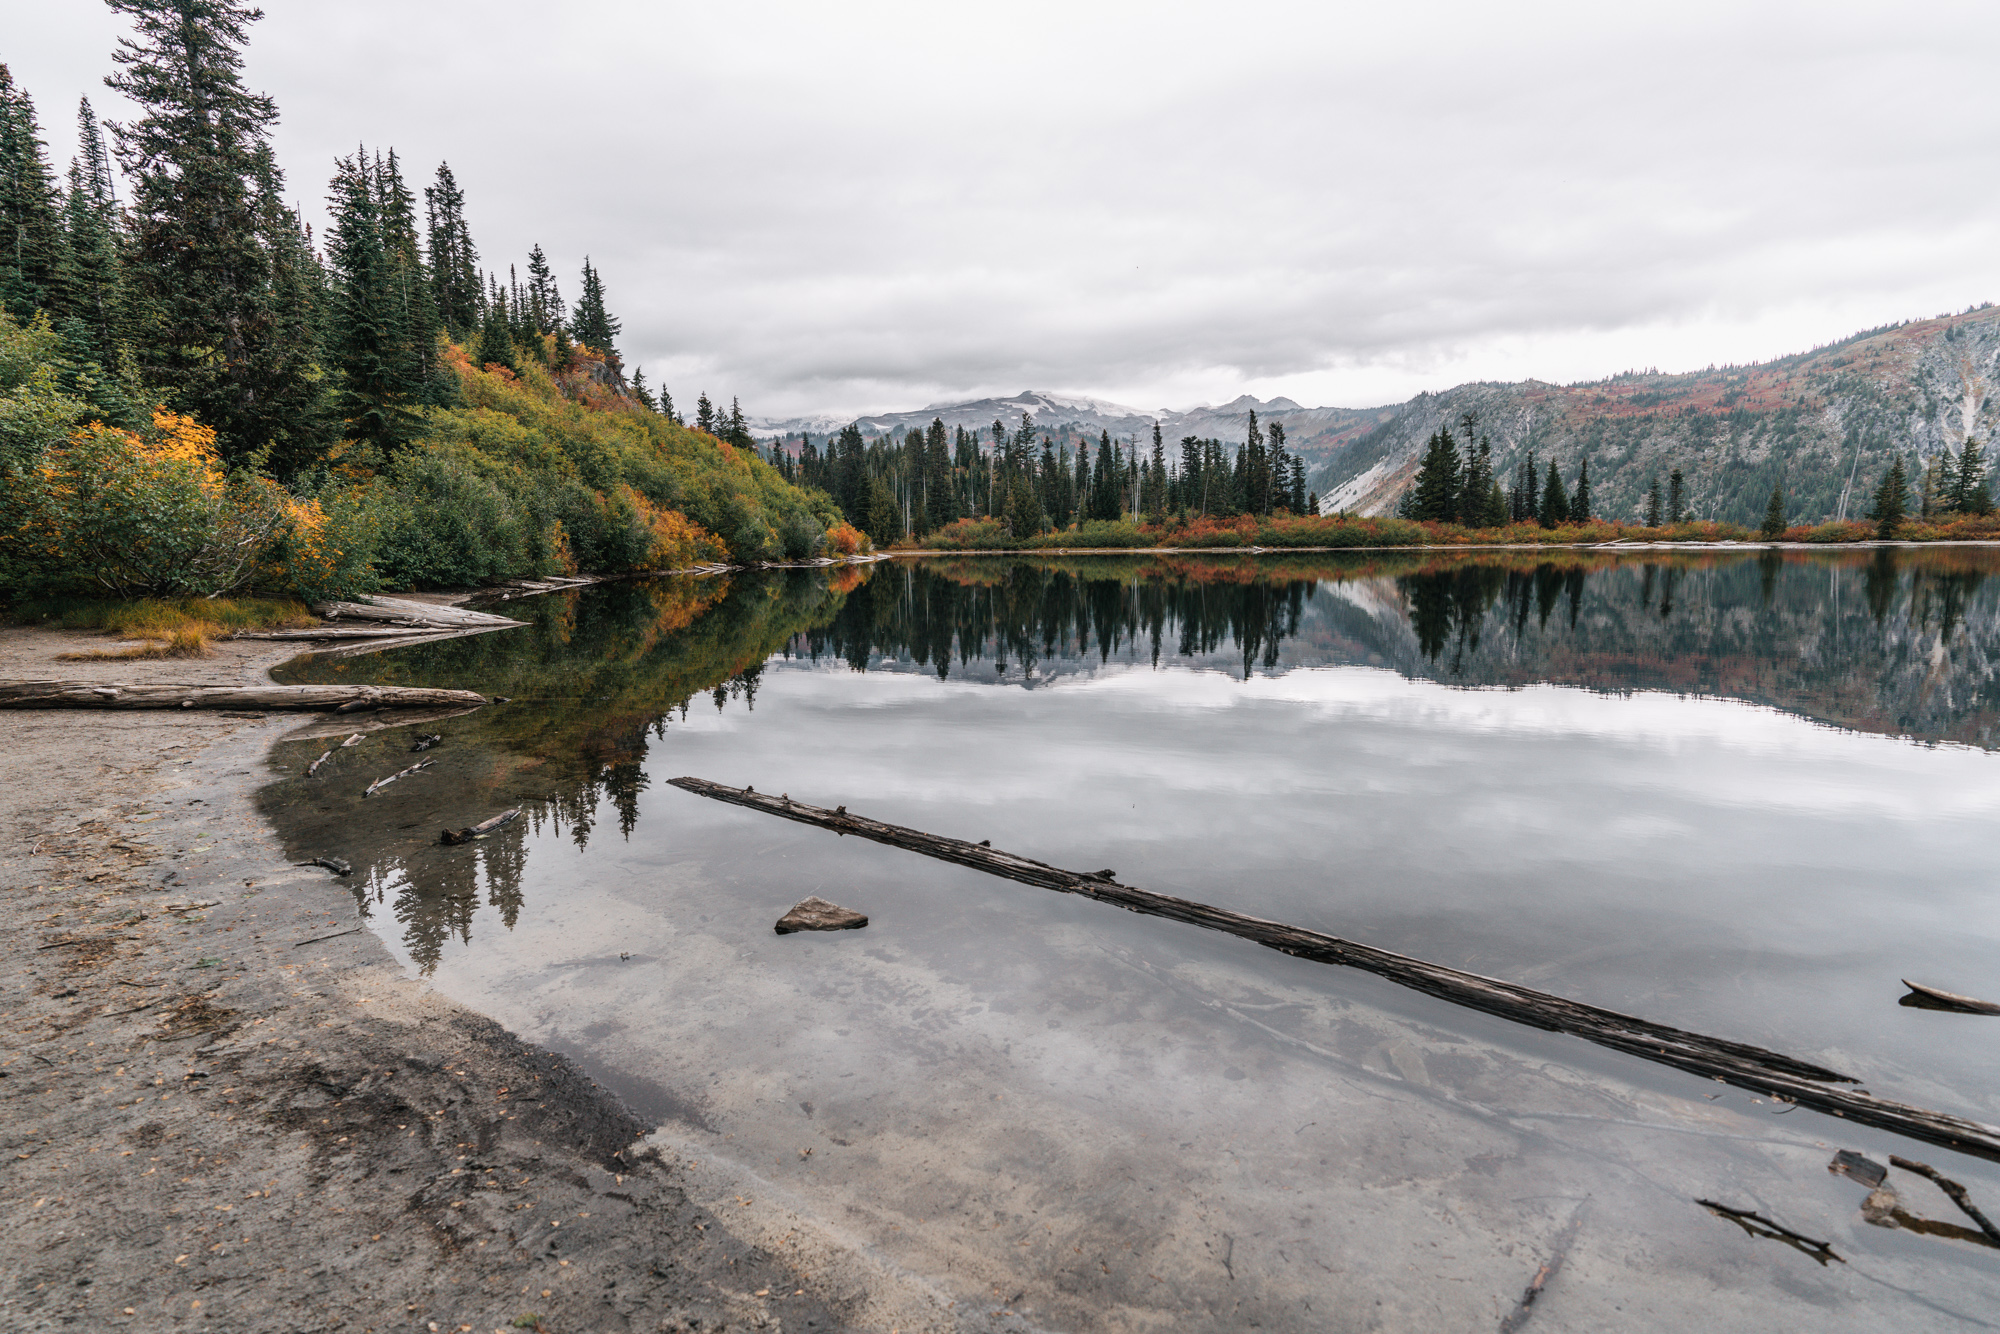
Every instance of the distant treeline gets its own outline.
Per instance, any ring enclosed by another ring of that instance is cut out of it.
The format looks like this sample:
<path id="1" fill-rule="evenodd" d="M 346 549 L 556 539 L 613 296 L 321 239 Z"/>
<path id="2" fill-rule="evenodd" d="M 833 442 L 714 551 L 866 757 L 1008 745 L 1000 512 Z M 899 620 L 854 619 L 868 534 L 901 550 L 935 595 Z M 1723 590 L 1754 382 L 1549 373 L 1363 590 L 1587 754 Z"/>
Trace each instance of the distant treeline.
<path id="1" fill-rule="evenodd" d="M 852 424 L 817 447 L 809 435 L 802 437 L 796 454 L 781 444 L 772 447 L 771 460 L 787 478 L 827 493 L 853 524 L 880 545 L 920 538 L 966 520 L 996 520 L 1017 540 L 1097 521 L 1190 519 L 1316 513 L 1317 498 L 1306 491 L 1304 461 L 1287 449 L 1283 424 L 1272 422 L 1267 432 L 1251 412 L 1245 441 L 1232 447 L 1218 440 L 1186 436 L 1172 455 L 1155 425 L 1149 453 L 1136 441 L 1116 441 L 1104 430 L 1093 453 L 1086 439 L 1075 449 L 1038 430 L 1025 412 L 1013 431 L 996 419 L 990 432 L 933 421 L 926 430 L 868 439 Z"/>

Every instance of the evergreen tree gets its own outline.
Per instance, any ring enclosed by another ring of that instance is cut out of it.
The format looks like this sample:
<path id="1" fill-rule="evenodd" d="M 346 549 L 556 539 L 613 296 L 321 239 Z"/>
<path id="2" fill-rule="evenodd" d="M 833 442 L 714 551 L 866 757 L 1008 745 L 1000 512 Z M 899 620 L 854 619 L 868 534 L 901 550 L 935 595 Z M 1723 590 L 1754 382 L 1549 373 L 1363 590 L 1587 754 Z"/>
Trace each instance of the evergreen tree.
<path id="1" fill-rule="evenodd" d="M 1295 514 L 1316 514 L 1316 505 L 1307 492 L 1305 467 L 1302 457 L 1294 452 L 1290 461 L 1290 507 Z"/>
<path id="2" fill-rule="evenodd" d="M 415 213 L 415 197 L 403 177 L 398 156 L 392 148 L 386 157 L 376 155 L 373 177 L 375 201 L 386 271 L 386 282 L 397 326 L 397 358 L 414 394 L 419 392 L 427 401 L 438 402 L 449 395 L 440 382 L 444 371 L 436 356 L 436 339 L 443 326 L 423 259 Z"/>
<path id="3" fill-rule="evenodd" d="M 1463 462 L 1463 475 L 1456 500 L 1458 521 L 1468 527 L 1483 527 L 1489 492 L 1493 481 L 1490 442 L 1483 442 L 1478 449 L 1472 449 L 1469 436 L 1468 445 Z"/>
<path id="4" fill-rule="evenodd" d="M 731 409 L 721 437 L 734 446 L 746 449 L 754 449 L 755 441 L 747 425 L 747 421 L 740 407 L 740 400 L 733 395 Z"/>
<path id="5" fill-rule="evenodd" d="M 71 312 L 88 329 L 91 350 L 99 360 L 111 361 L 120 341 L 120 320 L 124 300 L 119 218 L 109 157 L 88 99 L 80 99 L 78 115 L 79 151 L 71 166 L 63 213 L 67 267 L 64 283 Z"/>
<path id="6" fill-rule="evenodd" d="M 0 63 L 0 306 L 25 325 L 38 309 L 48 309 L 52 316 L 70 313 L 60 288 L 67 260 L 59 197 L 30 95 L 16 85 L 6 66 Z"/>
<path id="7" fill-rule="evenodd" d="M 1774 485 L 1760 530 L 1760 535 L 1767 540 L 1775 540 L 1781 537 L 1787 527 L 1785 509 L 1785 499 L 1781 483 Z"/>
<path id="8" fill-rule="evenodd" d="M 671 394 L 663 386 L 660 392 L 660 414 L 677 425 L 685 426 L 685 422 L 675 407 Z"/>
<path id="9" fill-rule="evenodd" d="M 1908 483 L 1902 455 L 1898 453 L 1893 456 L 1890 466 L 1875 493 L 1871 518 L 1876 522 L 1878 538 L 1885 540 L 1893 539 L 1904 521 L 1908 508 Z"/>
<path id="10" fill-rule="evenodd" d="M 482 365 L 497 365 L 518 372 L 516 347 L 513 342 L 506 291 L 489 277 L 488 292 L 479 333 L 478 361 Z"/>
<path id="11" fill-rule="evenodd" d="M 572 315 L 571 330 L 577 341 L 603 354 L 615 373 L 622 367 L 616 347 L 616 340 L 623 324 L 606 310 L 603 287 L 600 278 L 586 257 L 583 268 L 582 293 Z"/>
<path id="12" fill-rule="evenodd" d="M 1952 480 L 1952 495 L 1954 506 L 1959 512 L 1983 516 L 1992 512 L 1993 507 L 1981 448 L 1973 438 L 1968 437 L 1959 459 L 1958 469 Z"/>
<path id="13" fill-rule="evenodd" d="M 1458 492 L 1462 483 L 1460 461 L 1456 443 L 1447 427 L 1440 427 L 1427 441 L 1425 454 L 1411 489 L 1408 517 L 1421 521 L 1452 522 L 1459 518 Z"/>
<path id="14" fill-rule="evenodd" d="M 1167 489 L 1167 466 L 1162 433 L 1159 424 L 1155 421 L 1152 433 L 1152 450 L 1143 507 L 1146 514 L 1155 523 L 1164 522 L 1168 506 Z"/>
<path id="15" fill-rule="evenodd" d="M 556 280 L 543 250 L 537 242 L 531 249 L 528 261 L 529 281 L 527 287 L 527 316 L 538 334 L 555 334 L 560 337 L 565 331 L 564 320 L 565 309 Z"/>
<path id="16" fill-rule="evenodd" d="M 1552 529 L 1563 525 L 1569 521 L 1569 503 L 1555 462 L 1551 461 L 1547 467 L 1545 487 L 1539 508 L 1539 520 L 1543 527 Z"/>
<path id="17" fill-rule="evenodd" d="M 888 546 L 904 537 L 902 513 L 893 489 L 885 478 L 877 476 L 868 481 L 866 515 L 862 526 L 869 537 L 877 546 Z"/>
<path id="18" fill-rule="evenodd" d="M 283 204 L 282 180 L 267 144 L 258 153 L 258 234 L 269 260 L 269 308 L 274 314 L 264 342 L 264 360 L 250 386 L 267 425 L 267 467 L 284 479 L 318 465 L 338 434 L 330 415 L 330 395 L 323 390 L 320 361 L 330 317 L 331 297 L 327 274 L 314 250 L 310 230 L 299 213 Z"/>
<path id="19" fill-rule="evenodd" d="M 470 338 L 480 319 L 482 290 L 478 267 L 478 254 L 470 236 L 464 210 L 465 197 L 447 163 L 439 163 L 433 184 L 425 189 L 430 274 L 435 311 L 453 339 L 462 343 Z"/>
<path id="20" fill-rule="evenodd" d="M 1509 507 L 1508 500 L 1497 479 L 1489 482 L 1489 487 L 1484 517 L 1481 527 L 1504 527 L 1509 521 Z"/>
<path id="21" fill-rule="evenodd" d="M 1657 473 L 1650 479 L 1644 523 L 1647 527 L 1656 528 L 1660 526 L 1663 518 L 1661 489 Z"/>
<path id="22" fill-rule="evenodd" d="M 358 152 L 355 157 L 338 159 L 328 201 L 333 223 L 328 234 L 328 258 L 334 273 L 334 294 L 330 323 L 330 359 L 340 374 L 333 407 L 349 439 L 376 447 L 376 465 L 413 434 L 415 420 L 409 406 L 411 383 L 402 356 L 403 328 L 383 240 L 375 192 L 366 155 Z"/>
<path id="23" fill-rule="evenodd" d="M 1096 520 L 1115 520 L 1120 516 L 1119 477 L 1108 430 L 1103 430 L 1101 436 L 1095 463 L 1092 492 L 1093 500 L 1087 517 Z"/>
<path id="24" fill-rule="evenodd" d="M 1687 517 L 1685 505 L 1686 497 L 1682 471 L 1678 465 L 1670 471 L 1668 495 L 1668 524 L 1677 525 L 1685 521 Z"/>
<path id="25" fill-rule="evenodd" d="M 1579 474 L 1575 490 L 1569 501 L 1569 519 L 1575 523 L 1588 523 L 1591 518 L 1591 502 L 1588 472 L 1588 462 L 1587 458 L 1580 461 Z"/>
<path id="26" fill-rule="evenodd" d="M 272 244 L 285 244 L 293 216 L 282 204 L 283 179 L 269 151 L 268 134 L 277 114 L 271 98 L 245 90 L 238 76 L 248 25 L 262 15 L 234 0 L 107 0 L 112 9 L 131 16 L 134 32 L 112 57 L 123 68 L 106 82 L 142 108 L 137 122 L 113 126 L 121 165 L 133 185 L 127 277 L 134 307 L 133 340 L 143 373 L 166 390 L 176 405 L 217 430 L 224 455 L 236 460 L 294 434 L 298 409 L 314 397 L 314 347 L 276 302 Z"/>
<path id="27" fill-rule="evenodd" d="M 713 406 L 704 390 L 698 397 L 695 424 L 695 429 L 712 435 L 716 434 L 718 424 Z"/>
<path id="28" fill-rule="evenodd" d="M 642 406 L 650 411 L 659 412 L 659 405 L 646 384 L 643 368 L 636 369 L 632 378 L 633 395 Z"/>
<path id="29" fill-rule="evenodd" d="M 950 524 L 960 517 L 957 488 L 947 430 L 941 418 L 934 418 L 927 431 L 924 440 L 923 476 L 924 480 L 924 509 L 927 526 L 926 531 Z"/>

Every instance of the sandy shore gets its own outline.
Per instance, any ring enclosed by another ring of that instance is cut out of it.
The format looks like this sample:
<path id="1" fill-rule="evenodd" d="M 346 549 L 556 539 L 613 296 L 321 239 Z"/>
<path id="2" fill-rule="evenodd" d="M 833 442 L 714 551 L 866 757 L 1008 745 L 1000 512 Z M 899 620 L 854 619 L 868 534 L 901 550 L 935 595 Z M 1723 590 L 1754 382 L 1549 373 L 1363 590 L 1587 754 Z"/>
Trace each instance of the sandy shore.
<path id="1" fill-rule="evenodd" d="M 362 922 L 345 884 L 326 870 L 290 866 L 249 803 L 276 737 L 313 721 L 248 713 L 0 712 L 0 949 L 7 961 L 0 1061 L 0 1158 L 9 1173 L 0 1210 L 11 1238 L 0 1266 L 0 1322 L 10 1329 L 424 1330 L 495 1331 L 958 1329 L 944 1298 L 803 1219 L 785 1236 L 728 1217 L 727 1192 L 637 1143 L 651 1128 L 572 1066 L 404 977 Z M 101 637 L 0 627 L 0 677 L 247 684 L 295 650 L 243 642 L 200 662 L 58 662 L 58 653 L 105 646 Z"/>

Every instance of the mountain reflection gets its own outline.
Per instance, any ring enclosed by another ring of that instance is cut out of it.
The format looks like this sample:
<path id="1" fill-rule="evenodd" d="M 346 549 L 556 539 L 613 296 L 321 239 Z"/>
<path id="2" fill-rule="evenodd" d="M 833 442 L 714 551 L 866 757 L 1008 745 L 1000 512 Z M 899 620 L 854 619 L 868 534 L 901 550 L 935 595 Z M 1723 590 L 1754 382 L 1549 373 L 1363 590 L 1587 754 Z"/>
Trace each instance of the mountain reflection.
<path id="1" fill-rule="evenodd" d="M 1651 690 L 1748 700 L 1842 728 L 1992 748 L 2000 690 L 2000 603 L 1986 580 L 2000 554 L 1978 548 L 1866 552 L 1520 553 L 928 560 L 607 585 L 508 604 L 529 627 L 369 655 L 302 658 L 277 674 L 284 680 L 454 686 L 512 700 L 440 723 L 436 767 L 398 787 L 394 802 L 362 802 L 365 779 L 405 767 L 409 730 L 390 727 L 345 750 L 328 738 L 286 743 L 276 757 L 289 775 L 266 788 L 262 801 L 296 859 L 335 854 L 354 862 L 362 908 L 393 913 L 414 963 L 428 972 L 452 938 L 468 941 L 482 903 L 510 929 L 520 913 L 529 843 L 550 834 L 584 850 L 611 822 L 630 840 L 649 784 L 648 757 L 695 708 L 755 711 L 758 695 L 789 671 L 901 672 L 1035 690 L 1106 670 L 1184 669 L 1246 677 L 1328 666 L 1373 666 L 1453 686 L 1514 688 L 1546 683 L 1612 692 Z M 437 834 L 516 805 L 526 816 L 468 849 L 437 847 Z M 303 768 L 330 745 L 338 757 L 314 780 Z"/>

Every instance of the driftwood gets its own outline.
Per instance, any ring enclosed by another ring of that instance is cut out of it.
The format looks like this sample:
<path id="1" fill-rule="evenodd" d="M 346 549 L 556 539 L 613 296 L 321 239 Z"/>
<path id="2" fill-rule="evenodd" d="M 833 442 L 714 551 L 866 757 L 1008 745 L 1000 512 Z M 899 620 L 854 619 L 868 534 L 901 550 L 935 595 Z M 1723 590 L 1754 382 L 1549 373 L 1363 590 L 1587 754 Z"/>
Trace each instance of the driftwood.
<path id="1" fill-rule="evenodd" d="M 447 828 L 440 836 L 440 844 L 449 846 L 468 843 L 493 831 L 519 817 L 522 812 L 518 807 L 492 817 L 478 824 L 454 831 Z"/>
<path id="2" fill-rule="evenodd" d="M 352 866 L 342 859 L 323 857 L 317 857 L 306 861 L 292 864 L 299 867 L 320 867 L 331 871 L 338 876 L 346 877 L 352 874 Z"/>
<path id="3" fill-rule="evenodd" d="M 350 619 L 389 623 L 395 627 L 412 628 L 462 629 L 477 627 L 492 628 L 523 625 L 527 623 L 509 618 L 459 607 L 377 597 L 365 603 L 347 602 L 332 602 L 315 606 L 314 610 L 327 619 Z"/>
<path id="4" fill-rule="evenodd" d="M 1977 1224 L 1980 1230 L 1993 1245 L 2000 1246 L 2000 1231 L 1984 1213 L 1974 1205 L 1966 1188 L 1961 1184 L 1944 1176 L 1930 1165 L 1891 1154 L 1890 1161 L 1893 1166 L 1924 1176 L 1934 1182 L 1954 1203 L 1957 1207 Z"/>
<path id="5" fill-rule="evenodd" d="M 1764 1237 L 1781 1241 L 1817 1260 L 1823 1266 L 1830 1260 L 1845 1264 L 1845 1260 L 1834 1252 L 1829 1242 L 1810 1238 L 1768 1218 L 1758 1212 L 1738 1209 L 1707 1199 L 1697 1199 L 1696 1203 L 1738 1226 L 1753 1237 Z"/>
<path id="6" fill-rule="evenodd" d="M 74 681 L 0 682 L 0 708 L 76 708 L 143 709 L 190 708 L 350 712 L 378 708 L 478 706 L 486 699 L 472 691 L 361 685 L 298 685 L 226 686 L 182 684 L 123 684 Z"/>
<path id="7" fill-rule="evenodd" d="M 1526 1325 L 1537 1301 L 1549 1282 L 1558 1274 L 1576 1239 L 1589 1203 L 1587 1198 L 1575 1208 L 1554 1242 L 1550 1258 L 1541 1265 L 1528 1284 L 1513 1310 L 1499 1325 L 1499 1334 L 1515 1334 Z"/>
<path id="8" fill-rule="evenodd" d="M 1911 992 L 1902 1001 L 1915 1007 L 1987 1015 L 2000 1015 L 2000 1005 L 1970 997 L 1913 983 L 1904 978 L 1903 983 Z"/>
<path id="9" fill-rule="evenodd" d="M 1683 1030 L 1328 935 L 1117 883 L 1110 871 L 1082 874 L 970 842 L 849 815 L 844 806 L 829 810 L 688 776 L 669 781 L 685 791 L 915 852 L 1041 888 L 1082 895 L 1128 910 L 1227 933 L 1296 957 L 1357 968 L 1444 1000 L 1537 1028 L 1574 1035 L 1606 1047 L 1849 1120 L 2000 1162 L 2000 1127 L 1876 1098 L 1862 1090 L 1831 1086 L 1856 1083 L 1854 1077 L 1767 1049 Z"/>
<path id="10" fill-rule="evenodd" d="M 333 754 L 333 750 L 327 750 L 315 760 L 309 764 L 306 770 L 306 776 L 310 778 L 315 776 L 320 767 L 322 767 Z"/>
<path id="11" fill-rule="evenodd" d="M 432 766 L 435 761 L 422 761 L 400 771 L 375 781 L 364 791 L 363 798 L 371 796 L 377 791 L 403 778 Z"/>

